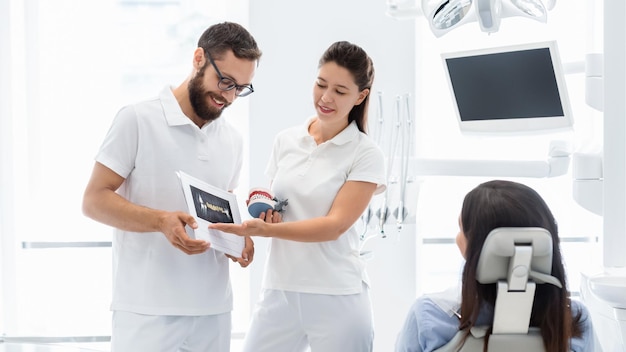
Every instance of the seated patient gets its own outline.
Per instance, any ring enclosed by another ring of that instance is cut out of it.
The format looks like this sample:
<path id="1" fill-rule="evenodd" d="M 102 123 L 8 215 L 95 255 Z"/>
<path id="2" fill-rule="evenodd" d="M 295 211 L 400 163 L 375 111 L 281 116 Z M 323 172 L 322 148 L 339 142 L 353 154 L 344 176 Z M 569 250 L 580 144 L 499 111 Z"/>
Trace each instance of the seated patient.
<path id="1" fill-rule="evenodd" d="M 570 300 L 566 282 L 565 271 L 561 255 L 556 221 L 546 203 L 536 191 L 522 184 L 508 181 L 495 180 L 481 184 L 465 195 L 459 220 L 459 232 L 456 238 L 456 242 L 466 262 L 463 269 L 461 296 L 455 295 L 451 299 L 443 294 L 428 295 L 418 298 L 412 307 L 397 340 L 395 348 L 396 352 L 405 351 L 433 351 L 449 342 L 459 330 L 469 329 L 474 326 L 492 325 L 496 295 L 496 284 L 480 284 L 476 279 L 476 269 L 484 241 L 491 230 L 501 227 L 538 227 L 546 229 L 551 233 L 553 241 L 552 274 L 564 285 L 562 289 L 548 283 L 537 285 L 530 321 L 530 325 L 540 329 L 546 351 L 551 352 L 584 351 L 593 351 L 594 338 L 591 319 L 585 307 L 578 301 Z"/>

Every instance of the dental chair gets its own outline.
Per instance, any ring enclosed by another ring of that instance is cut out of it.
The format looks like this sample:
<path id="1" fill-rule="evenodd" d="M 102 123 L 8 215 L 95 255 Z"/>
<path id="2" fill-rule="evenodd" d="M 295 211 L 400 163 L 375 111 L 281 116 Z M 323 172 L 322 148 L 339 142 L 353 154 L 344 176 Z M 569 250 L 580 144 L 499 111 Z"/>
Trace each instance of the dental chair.
<path id="1" fill-rule="evenodd" d="M 551 284 L 562 288 L 560 281 L 551 275 L 553 243 L 550 233 L 542 228 L 498 228 L 491 231 L 483 246 L 477 269 L 477 281 L 483 284 L 497 283 L 497 296 L 494 311 L 493 329 L 488 341 L 488 352 L 512 352 L 545 351 L 539 328 L 529 327 L 530 318 L 537 284 Z M 452 340 L 435 352 L 483 352 L 484 339 L 490 326 L 480 327 L 476 326 L 470 330 L 470 335 L 459 350 L 459 344 L 466 331 L 459 331 Z"/>

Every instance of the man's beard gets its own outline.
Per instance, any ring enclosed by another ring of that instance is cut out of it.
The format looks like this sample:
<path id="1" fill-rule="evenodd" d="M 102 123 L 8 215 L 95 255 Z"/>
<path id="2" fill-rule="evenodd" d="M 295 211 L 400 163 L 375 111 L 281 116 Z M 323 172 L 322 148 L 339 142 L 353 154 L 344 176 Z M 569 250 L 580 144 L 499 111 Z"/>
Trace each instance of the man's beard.
<path id="1" fill-rule="evenodd" d="M 211 105 L 206 100 L 215 98 L 219 101 L 224 100 L 222 96 L 210 91 L 205 90 L 202 80 L 204 76 L 204 67 L 189 81 L 188 88 L 189 97 L 191 105 L 196 115 L 203 120 L 209 122 L 219 118 L 223 109 L 231 104 L 225 101 L 223 108 L 219 109 Z"/>

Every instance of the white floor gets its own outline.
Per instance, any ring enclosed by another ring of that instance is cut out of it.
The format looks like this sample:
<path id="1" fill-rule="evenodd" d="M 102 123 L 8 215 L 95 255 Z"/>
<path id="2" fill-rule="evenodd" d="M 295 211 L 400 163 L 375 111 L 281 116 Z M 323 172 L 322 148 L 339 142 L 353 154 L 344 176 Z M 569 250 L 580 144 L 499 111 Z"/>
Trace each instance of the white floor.
<path id="1" fill-rule="evenodd" d="M 104 349 L 80 348 L 78 347 L 62 345 L 50 344 L 42 344 L 20 343 L 0 343 L 0 352 L 96 352 L 107 351 Z"/>
<path id="2" fill-rule="evenodd" d="M 0 342 L 0 352 L 110 352 L 109 344 L 105 342 L 79 343 L 56 343 L 52 344 L 26 343 Z M 235 352 L 240 351 L 242 344 L 242 339 L 233 339 L 231 343 L 231 351 Z"/>

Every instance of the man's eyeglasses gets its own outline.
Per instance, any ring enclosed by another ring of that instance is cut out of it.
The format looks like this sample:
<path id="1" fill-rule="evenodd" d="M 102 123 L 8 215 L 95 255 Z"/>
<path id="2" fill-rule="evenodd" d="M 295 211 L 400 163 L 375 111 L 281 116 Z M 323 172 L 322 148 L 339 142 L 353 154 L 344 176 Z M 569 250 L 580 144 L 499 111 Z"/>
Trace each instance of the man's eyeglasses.
<path id="1" fill-rule="evenodd" d="M 236 96 L 240 97 L 244 97 L 249 95 L 254 92 L 253 85 L 238 85 L 235 81 L 230 78 L 224 77 L 219 70 L 211 56 L 207 55 L 209 60 L 216 72 L 219 78 L 218 87 L 220 89 L 223 91 L 229 91 L 235 89 Z"/>

